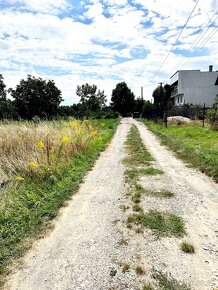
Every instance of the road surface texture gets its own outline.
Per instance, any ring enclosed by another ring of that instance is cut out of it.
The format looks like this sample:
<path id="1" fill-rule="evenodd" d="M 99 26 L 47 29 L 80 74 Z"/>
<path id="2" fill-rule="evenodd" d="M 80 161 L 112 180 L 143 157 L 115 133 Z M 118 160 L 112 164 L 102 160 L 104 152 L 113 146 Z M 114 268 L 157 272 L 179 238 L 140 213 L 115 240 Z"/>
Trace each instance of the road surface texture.
<path id="1" fill-rule="evenodd" d="M 218 209 L 216 201 L 218 190 L 218 185 L 209 178 L 195 169 L 189 168 L 181 161 L 176 158 L 173 153 L 160 144 L 157 137 L 147 130 L 144 125 L 130 118 L 122 120 L 112 141 L 108 148 L 103 152 L 93 168 L 87 175 L 77 194 L 73 196 L 67 207 L 62 209 L 60 216 L 56 219 L 54 229 L 44 238 L 36 242 L 25 258 L 22 266 L 11 277 L 4 289 L 11 290 L 136 290 L 143 289 L 144 284 L 152 281 L 151 272 L 152 267 L 171 274 L 174 278 L 191 286 L 191 289 L 202 290 L 211 290 L 218 287 L 217 252 L 217 238 L 218 232 L 215 227 Z M 186 229 L 186 234 L 185 238 L 166 237 L 158 239 L 149 229 L 139 234 L 126 227 L 126 221 L 131 208 L 124 212 L 122 207 L 130 202 L 126 194 L 127 188 L 124 181 L 124 174 L 125 168 L 122 161 L 126 154 L 124 142 L 132 124 L 136 125 L 147 148 L 155 159 L 155 166 L 164 171 L 164 174 L 153 177 L 142 177 L 140 181 L 142 186 L 156 190 L 165 189 L 175 193 L 175 196 L 169 199 L 157 198 L 147 196 L 143 198 L 142 205 L 145 212 L 150 209 L 169 211 L 183 218 Z M 180 250 L 180 243 L 185 240 L 194 245 L 196 254 L 186 254 Z M 144 269 L 144 273 L 137 274 L 135 270 L 139 265 Z"/>

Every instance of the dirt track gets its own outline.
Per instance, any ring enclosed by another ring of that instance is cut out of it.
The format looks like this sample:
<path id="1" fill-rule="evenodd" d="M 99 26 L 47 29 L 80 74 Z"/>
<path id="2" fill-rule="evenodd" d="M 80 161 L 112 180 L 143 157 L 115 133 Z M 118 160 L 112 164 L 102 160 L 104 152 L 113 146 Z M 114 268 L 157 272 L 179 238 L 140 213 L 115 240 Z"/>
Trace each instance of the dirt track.
<path id="1" fill-rule="evenodd" d="M 36 242 L 32 249 L 26 257 L 22 268 L 13 275 L 5 289 L 16 290 L 118 290 L 134 290 L 141 289 L 145 282 L 150 281 L 150 271 L 153 266 L 166 272 L 171 272 L 173 277 L 184 282 L 197 290 L 211 290 L 218 287 L 217 246 L 218 229 L 216 228 L 218 207 L 217 202 L 218 185 L 214 183 L 211 179 L 194 169 L 189 168 L 164 147 L 160 145 L 158 139 L 141 124 L 131 119 L 123 119 L 112 142 L 106 151 L 102 153 L 94 168 L 88 174 L 78 193 L 74 196 L 55 223 L 55 229 L 46 237 Z M 172 238 L 165 238 L 157 239 L 150 230 L 145 230 L 144 234 L 137 234 L 125 226 L 128 212 L 123 212 L 121 208 L 123 204 L 128 204 L 123 176 L 125 168 L 122 163 L 125 153 L 124 142 L 129 129 L 133 123 L 137 125 L 143 140 L 156 161 L 156 166 L 164 171 L 164 175 L 150 178 L 144 176 L 141 180 L 141 184 L 147 188 L 164 189 L 174 192 L 175 196 L 170 199 L 144 197 L 142 204 L 145 211 L 149 209 L 167 210 L 181 216 L 185 222 L 187 235 L 184 239 Z M 197 253 L 192 255 L 183 253 L 179 247 L 182 240 L 190 241 L 195 247 Z M 137 275 L 134 268 L 138 265 L 142 265 L 145 270 L 145 275 Z M 130 265 L 130 270 L 123 272 L 122 267 L 125 263 Z"/>

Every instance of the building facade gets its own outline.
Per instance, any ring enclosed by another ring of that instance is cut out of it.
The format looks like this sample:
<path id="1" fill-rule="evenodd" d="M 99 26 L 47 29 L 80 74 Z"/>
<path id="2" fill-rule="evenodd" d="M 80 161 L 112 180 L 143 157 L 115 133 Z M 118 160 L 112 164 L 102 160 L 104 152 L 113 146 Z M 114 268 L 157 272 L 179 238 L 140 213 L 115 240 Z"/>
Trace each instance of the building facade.
<path id="1" fill-rule="evenodd" d="M 201 72 L 200 70 L 179 70 L 170 78 L 170 82 L 172 89 L 171 97 L 174 98 L 174 103 L 176 106 L 185 104 L 189 103 L 190 104 L 203 106 L 205 102 L 205 107 L 211 107 L 214 103 L 215 98 L 218 94 L 218 71 L 213 71 L 213 67 L 209 65 L 209 71 L 205 71 Z"/>

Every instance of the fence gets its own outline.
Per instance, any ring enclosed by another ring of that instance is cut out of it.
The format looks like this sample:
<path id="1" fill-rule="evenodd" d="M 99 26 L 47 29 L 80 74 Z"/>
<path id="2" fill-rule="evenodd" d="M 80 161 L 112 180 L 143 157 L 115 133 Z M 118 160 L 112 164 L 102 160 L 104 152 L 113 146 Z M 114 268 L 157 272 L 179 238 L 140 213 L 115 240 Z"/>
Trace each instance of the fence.
<path id="1" fill-rule="evenodd" d="M 204 106 L 202 107 L 191 108 L 185 105 L 186 106 L 182 106 L 174 107 L 173 108 L 169 110 L 165 110 L 157 108 L 153 109 L 151 113 L 151 111 L 144 117 L 157 122 L 161 120 L 166 124 L 167 127 L 167 118 L 173 116 L 180 116 L 189 118 L 192 120 L 201 120 L 202 122 L 202 124 L 203 128 L 205 124 L 205 120 L 207 112 L 210 108 Z"/>

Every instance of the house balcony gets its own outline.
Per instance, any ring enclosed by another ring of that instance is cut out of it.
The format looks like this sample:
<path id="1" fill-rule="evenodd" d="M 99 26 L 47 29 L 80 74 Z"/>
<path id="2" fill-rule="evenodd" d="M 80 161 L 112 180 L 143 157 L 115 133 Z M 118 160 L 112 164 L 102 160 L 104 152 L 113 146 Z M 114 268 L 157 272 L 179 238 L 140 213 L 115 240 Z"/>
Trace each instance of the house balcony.
<path id="1" fill-rule="evenodd" d="M 179 88 L 175 89 L 171 92 L 171 97 L 173 97 L 178 94 L 178 89 Z"/>
<path id="2" fill-rule="evenodd" d="M 177 86 L 172 86 L 171 98 L 172 97 L 173 97 L 178 94 L 178 86 L 176 85 Z"/>

